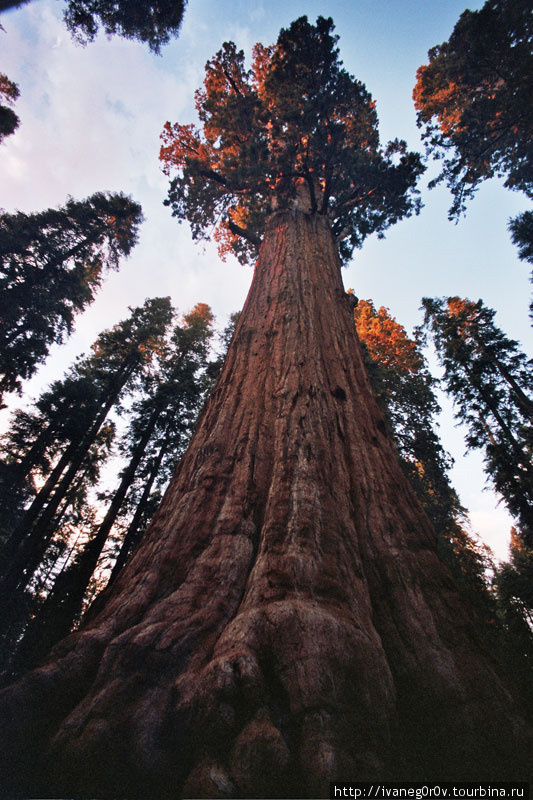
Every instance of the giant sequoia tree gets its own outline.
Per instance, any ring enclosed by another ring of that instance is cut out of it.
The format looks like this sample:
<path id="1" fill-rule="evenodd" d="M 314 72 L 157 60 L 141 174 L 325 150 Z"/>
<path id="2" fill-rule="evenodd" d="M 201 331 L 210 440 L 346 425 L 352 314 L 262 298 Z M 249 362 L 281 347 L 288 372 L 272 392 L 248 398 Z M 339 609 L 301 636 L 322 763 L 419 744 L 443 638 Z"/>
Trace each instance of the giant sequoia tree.
<path id="1" fill-rule="evenodd" d="M 164 155 L 168 168 L 177 167 L 171 198 L 178 216 L 189 219 L 197 236 L 220 217 L 222 241 L 244 257 L 261 241 L 253 282 L 217 385 L 200 418 L 194 438 L 147 533 L 86 626 L 57 645 L 42 665 L 1 696 L 0 754 L 9 761 L 12 789 L 84 796 L 203 797 L 325 796 L 331 778 L 438 778 L 526 777 L 521 757 L 532 738 L 471 611 L 436 553 L 435 534 L 400 468 L 369 385 L 340 275 L 339 242 L 343 257 L 367 235 L 408 214 L 415 206 L 412 191 L 421 163 L 400 144 L 380 148 L 373 103 L 364 88 L 341 68 L 329 19 L 312 26 L 303 17 L 281 33 L 274 48 L 257 47 L 252 73 L 245 71 L 241 55 L 229 44 L 207 65 L 205 89 L 197 95 L 203 133 L 185 126 L 167 127 Z"/>

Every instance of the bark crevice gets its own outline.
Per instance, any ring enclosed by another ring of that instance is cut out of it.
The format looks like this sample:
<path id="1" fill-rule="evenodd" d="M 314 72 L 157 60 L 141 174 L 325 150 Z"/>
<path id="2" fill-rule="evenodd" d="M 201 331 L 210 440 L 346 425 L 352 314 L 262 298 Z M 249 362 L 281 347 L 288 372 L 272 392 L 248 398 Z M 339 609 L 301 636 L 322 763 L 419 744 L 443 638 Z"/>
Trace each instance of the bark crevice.
<path id="1" fill-rule="evenodd" d="M 2 694 L 0 713 L 14 715 L 2 732 L 5 759 L 17 758 L 25 790 L 132 797 L 255 797 L 326 796 L 330 779 L 485 780 L 526 779 L 525 754 L 532 735 L 481 637 L 472 614 L 437 555 L 435 536 L 401 470 L 369 385 L 340 274 L 340 265 L 326 215 L 307 215 L 295 209 L 270 215 L 251 287 L 219 382 L 200 418 L 194 438 L 146 535 L 111 587 L 101 607 L 83 630 L 67 639 L 51 654 L 48 665 Z M 31 685 L 38 679 L 49 702 L 68 685 L 74 669 L 93 677 L 68 701 L 40 739 L 42 760 L 29 761 L 19 748 L 43 710 Z M 54 774 L 38 781 L 43 764 L 54 764 Z M 21 701 L 27 712 L 24 720 L 14 710 Z"/>

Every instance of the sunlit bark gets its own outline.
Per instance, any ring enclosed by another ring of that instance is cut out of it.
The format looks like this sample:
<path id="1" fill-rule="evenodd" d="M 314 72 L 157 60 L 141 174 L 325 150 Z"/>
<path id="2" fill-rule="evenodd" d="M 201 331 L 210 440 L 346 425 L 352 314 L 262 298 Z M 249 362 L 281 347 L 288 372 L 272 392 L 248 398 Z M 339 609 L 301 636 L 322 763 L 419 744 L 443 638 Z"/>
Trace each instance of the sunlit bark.
<path id="1" fill-rule="evenodd" d="M 99 615 L 55 649 L 46 665 L 3 693 L 1 709 L 1 750 L 25 791 L 104 797 L 324 797 L 331 779 L 526 779 L 520 756 L 532 739 L 474 619 L 436 553 L 435 535 L 400 469 L 369 386 L 340 275 L 339 260 L 326 217 L 294 209 L 270 215 L 251 288 L 222 373 L 189 448 L 143 541 L 111 586 Z"/>

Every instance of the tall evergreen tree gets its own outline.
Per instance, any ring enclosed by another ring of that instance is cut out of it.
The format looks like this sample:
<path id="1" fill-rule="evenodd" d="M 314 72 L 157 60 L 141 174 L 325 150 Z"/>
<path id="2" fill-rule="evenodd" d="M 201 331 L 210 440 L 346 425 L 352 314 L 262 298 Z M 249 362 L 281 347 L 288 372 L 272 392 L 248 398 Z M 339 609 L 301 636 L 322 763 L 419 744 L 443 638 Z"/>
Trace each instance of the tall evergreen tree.
<path id="1" fill-rule="evenodd" d="M 525 211 L 509 221 L 509 228 L 513 243 L 517 246 L 519 258 L 533 265 L 533 211 Z M 530 302 L 530 317 L 533 321 L 533 298 Z M 530 279 L 533 283 L 533 270 Z"/>
<path id="2" fill-rule="evenodd" d="M 510 555 L 509 561 L 498 566 L 495 576 L 495 584 L 496 596 L 502 621 L 508 631 L 512 644 L 519 647 L 523 655 L 522 664 L 518 660 L 514 667 L 522 670 L 522 680 L 529 689 L 530 696 L 533 690 L 531 683 L 531 670 L 533 670 L 533 550 L 525 541 L 520 532 L 513 528 L 511 532 Z"/>
<path id="3" fill-rule="evenodd" d="M 172 310 L 168 297 L 145 301 L 143 306 L 132 310 L 130 317 L 99 336 L 93 346 L 92 355 L 80 361 L 74 366 L 64 382 L 57 382 L 49 393 L 47 405 L 65 407 L 65 393 L 74 388 L 68 422 L 59 429 L 59 439 L 52 439 L 49 446 L 53 454 L 46 477 L 35 496 L 10 534 L 3 548 L 3 574 L 0 586 L 3 608 L 1 618 L 3 631 L 11 627 L 11 621 L 17 605 L 40 562 L 55 532 L 56 516 L 84 465 L 87 456 L 112 408 L 116 406 L 126 389 L 132 389 L 135 381 L 150 364 L 155 353 L 162 344 L 163 338 L 172 316 Z M 27 443 L 30 453 L 34 443 Z M 50 403 L 50 394 L 57 401 Z"/>
<path id="4" fill-rule="evenodd" d="M 26 630 L 18 651 L 18 664 L 32 664 L 39 661 L 56 641 L 69 633 L 80 614 L 88 587 L 113 527 L 125 503 L 126 497 L 140 469 L 146 461 L 158 437 L 164 436 L 167 448 L 176 463 L 191 435 L 191 427 L 197 415 L 203 395 L 201 381 L 207 363 L 213 318 L 210 308 L 204 304 L 198 304 L 174 329 L 169 342 L 161 347 L 155 370 L 145 378 L 143 392 L 130 411 L 132 418 L 122 450 L 127 461 L 101 523 L 96 526 L 89 540 L 67 567 L 61 571 L 48 596 Z M 132 545 L 131 536 L 128 547 Z"/>
<path id="5" fill-rule="evenodd" d="M 404 328 L 382 307 L 376 310 L 371 301 L 359 300 L 354 312 L 356 327 L 373 390 L 398 449 L 401 465 L 434 527 L 438 537 L 439 551 L 481 612 L 492 616 L 496 613 L 487 582 L 487 573 L 492 565 L 487 550 L 466 530 L 466 514 L 452 485 L 448 474 L 453 462 L 442 446 L 437 431 L 436 416 L 440 410 L 435 393 L 436 381 L 430 373 L 420 345 L 415 339 L 409 338 Z"/>
<path id="6" fill-rule="evenodd" d="M 156 508 L 178 462 L 185 451 L 191 437 L 201 407 L 220 371 L 235 324 L 232 318 L 222 335 L 222 352 L 216 360 L 207 362 L 208 350 L 207 345 L 212 334 L 211 327 L 212 316 L 208 305 L 198 304 L 193 311 L 184 317 L 184 325 L 176 327 L 172 339 L 171 346 L 165 356 L 162 372 L 153 395 L 140 402 L 135 409 L 136 416 L 132 421 L 125 450 L 130 453 L 146 426 L 146 419 L 151 419 L 146 410 L 156 411 L 156 420 L 153 434 L 148 442 L 143 454 L 143 458 L 133 478 L 124 508 L 128 518 L 126 531 L 111 574 L 111 580 L 115 579 L 138 542 Z"/>
<path id="7" fill-rule="evenodd" d="M 454 297 L 446 299 L 424 299 L 426 329 L 431 332 L 440 362 L 444 368 L 444 384 L 458 407 L 457 416 L 468 428 L 467 443 L 469 447 L 484 449 L 486 470 L 497 492 L 501 494 L 511 514 L 519 521 L 521 533 L 528 544 L 533 544 L 533 374 L 530 364 L 516 342 L 508 338 L 494 323 L 495 312 L 485 307 L 480 299 L 477 303 Z"/>
<path id="8" fill-rule="evenodd" d="M 22 379 L 30 378 L 48 353 L 50 345 L 71 332 L 75 316 L 92 302 L 106 269 L 117 269 L 121 258 L 128 255 L 135 244 L 142 215 L 140 206 L 122 194 L 97 193 L 82 202 L 69 199 L 63 208 L 48 210 L 34 214 L 0 214 L 0 400 L 4 393 L 20 389 Z"/>
<path id="9" fill-rule="evenodd" d="M 322 797 L 337 776 L 442 778 L 523 777 L 528 772 L 531 732 L 472 613 L 437 553 L 436 537 L 401 468 L 370 388 L 340 274 L 338 240 L 344 257 L 372 231 L 381 231 L 416 207 L 412 192 L 420 167 L 419 157 L 379 147 L 374 106 L 366 90 L 341 67 L 331 20 L 301 18 L 281 33 L 274 48 L 257 47 L 253 74 L 248 73 L 231 44 L 208 63 L 204 90 L 197 97 L 204 133 L 168 125 L 163 156 L 179 168 L 171 190 L 175 213 L 190 220 L 197 237 L 223 212 L 223 236 L 243 259 L 262 240 L 252 285 L 215 389 L 201 415 L 193 439 L 145 536 L 112 586 L 104 604 L 86 626 L 57 645 L 45 664 L 0 695 L 0 757 L 10 765 L 10 789 L 134 797 Z M 246 238 L 241 248 L 233 238 L 240 230 Z M 24 743 L 32 736 L 31 764 Z"/>
<path id="10" fill-rule="evenodd" d="M 99 480 L 101 467 L 109 457 L 115 433 L 115 425 L 108 421 L 102 427 L 86 454 L 76 476 L 59 506 L 50 526 L 54 533 L 51 537 L 44 536 L 32 560 L 33 574 L 29 568 L 28 580 L 8 597 L 3 599 L 0 640 L 0 672 L 2 684 L 10 680 L 32 661 L 32 654 L 25 645 L 27 626 L 40 614 L 40 610 L 58 577 L 70 562 L 75 552 L 95 526 L 96 508 L 90 503 L 90 494 Z"/>
<path id="11" fill-rule="evenodd" d="M 482 182 L 495 176 L 505 178 L 505 187 L 524 192 L 529 199 L 533 198 L 533 48 L 533 17 L 530 0 L 487 0 L 482 8 L 476 11 L 465 10 L 458 21 L 449 40 L 429 51 L 429 63 L 419 68 L 413 96 L 418 114 L 418 126 L 424 128 L 427 152 L 442 163 L 441 173 L 429 186 L 445 181 L 453 193 L 453 203 L 449 213 L 450 218 L 458 218 Z M 513 241 L 518 245 L 520 257 L 529 260 L 533 245 L 532 211 L 526 211 L 510 222 Z"/>
<path id="12" fill-rule="evenodd" d="M 436 422 L 435 418 L 440 409 L 434 391 L 434 380 L 429 372 L 420 348 L 414 340 L 409 338 L 404 329 L 385 308 L 375 309 L 371 302 L 362 300 L 358 304 L 354 313 L 358 336 L 363 345 L 363 351 L 374 393 L 385 413 L 397 444 L 403 466 L 435 528 L 442 535 L 455 525 L 463 510 L 447 476 L 451 463 L 450 457 L 446 454 L 435 431 Z"/>
<path id="13" fill-rule="evenodd" d="M 513 612 L 513 616 L 527 625 L 531 638 L 533 627 L 533 549 L 527 546 L 516 529 L 511 529 L 510 560 L 499 568 L 496 579 L 499 596 L 503 601 L 505 612 L 509 616 L 509 608 Z M 533 649 L 531 649 L 529 657 L 533 658 Z"/>

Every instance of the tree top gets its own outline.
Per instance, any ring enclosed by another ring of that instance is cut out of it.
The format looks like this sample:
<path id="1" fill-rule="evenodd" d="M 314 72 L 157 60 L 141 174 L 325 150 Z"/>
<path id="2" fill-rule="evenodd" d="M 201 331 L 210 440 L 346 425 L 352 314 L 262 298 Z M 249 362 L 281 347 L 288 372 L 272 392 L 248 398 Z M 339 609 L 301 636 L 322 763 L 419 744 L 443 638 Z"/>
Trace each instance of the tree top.
<path id="1" fill-rule="evenodd" d="M 380 145 L 375 104 L 364 85 L 342 67 L 332 20 L 319 17 L 313 26 L 304 15 L 281 31 L 275 46 L 255 45 L 251 69 L 246 69 L 244 54 L 228 41 L 206 65 L 204 86 L 196 92 L 196 106 L 201 126 L 166 122 L 162 135 L 161 162 L 171 181 L 167 202 L 176 218 L 189 221 L 194 238 L 209 238 L 214 231 L 222 255 L 233 252 L 243 264 L 255 259 L 268 213 L 295 205 L 309 213 L 328 214 L 341 256 L 345 261 L 372 231 L 381 235 L 390 224 L 420 209 L 415 184 L 423 169 L 419 154 L 408 152 L 406 142 L 395 140 L 384 147 Z"/>
<path id="2" fill-rule="evenodd" d="M 442 162 L 441 173 L 429 186 L 445 181 L 452 192 L 454 201 L 449 213 L 450 218 L 456 218 L 466 209 L 466 203 L 483 180 L 493 177 L 505 177 L 505 187 L 525 192 L 528 197 L 533 197 L 532 138 L 533 116 L 533 16 L 530 0 L 488 0 L 479 11 L 463 11 L 449 39 L 428 51 L 429 64 L 419 67 L 413 95 L 419 127 L 423 128 L 427 151 Z"/>

